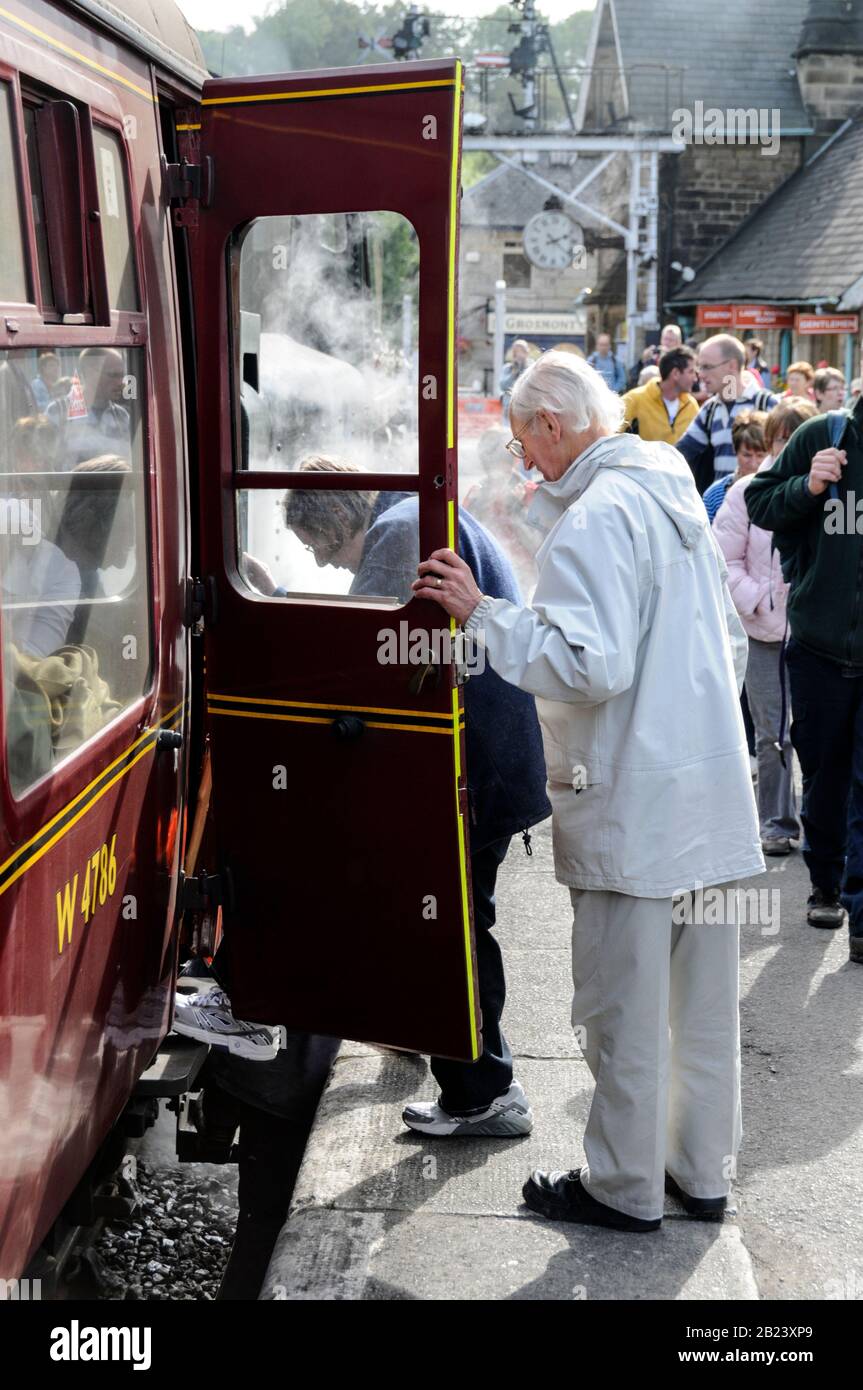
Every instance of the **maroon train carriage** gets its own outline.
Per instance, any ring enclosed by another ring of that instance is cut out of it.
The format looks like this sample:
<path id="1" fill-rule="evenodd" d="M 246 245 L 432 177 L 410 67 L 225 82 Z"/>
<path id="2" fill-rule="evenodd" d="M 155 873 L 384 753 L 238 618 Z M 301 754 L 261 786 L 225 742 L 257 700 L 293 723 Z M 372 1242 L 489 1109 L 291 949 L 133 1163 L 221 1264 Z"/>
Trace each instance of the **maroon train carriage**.
<path id="1" fill-rule="evenodd" d="M 205 732 L 214 776 L 205 869 L 210 903 L 221 902 L 238 1016 L 466 1059 L 477 1056 L 479 1030 L 468 874 L 462 696 L 452 664 L 428 670 L 380 660 L 382 633 L 440 629 L 438 608 L 386 594 L 349 597 L 350 574 L 287 527 L 283 499 L 302 489 L 336 512 L 372 492 L 417 495 L 421 553 L 452 542 L 456 532 L 455 342 L 461 71 L 455 60 L 208 81 L 193 33 L 167 0 L 8 1 L 0 11 L 0 475 L 0 628 L 3 648 L 0 753 L 0 1276 L 16 1278 L 81 1202 L 95 1158 L 133 1123 L 143 1073 L 148 1097 L 192 1083 L 192 1071 L 151 1064 L 169 1029 L 183 911 L 197 889 L 182 879 L 188 805 L 194 807 Z M 346 459 L 352 471 L 322 472 L 300 462 L 323 455 Z M 280 583 L 280 597 L 266 597 L 265 566 Z"/>

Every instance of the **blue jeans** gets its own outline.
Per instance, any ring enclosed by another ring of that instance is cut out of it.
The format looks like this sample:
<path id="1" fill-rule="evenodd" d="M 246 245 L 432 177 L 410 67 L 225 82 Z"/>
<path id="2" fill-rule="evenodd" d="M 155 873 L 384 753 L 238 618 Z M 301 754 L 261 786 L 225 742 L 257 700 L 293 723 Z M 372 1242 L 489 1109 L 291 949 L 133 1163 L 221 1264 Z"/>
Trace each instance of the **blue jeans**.
<path id="1" fill-rule="evenodd" d="M 793 718 L 790 735 L 801 765 L 804 780 L 801 819 L 804 831 L 803 854 L 813 886 L 831 894 L 839 892 L 849 913 L 850 935 L 863 937 L 863 669 L 845 667 L 805 649 L 791 638 L 787 651 Z"/>
<path id="2" fill-rule="evenodd" d="M 494 1099 L 507 1091 L 513 1079 L 512 1056 L 501 1028 L 501 1019 L 506 996 L 505 975 L 500 947 L 492 932 L 495 922 L 495 890 L 498 870 L 506 855 L 512 837 L 507 836 L 472 854 L 471 864 L 479 1001 L 482 1014 L 483 1052 L 474 1064 L 432 1057 L 430 1064 L 432 1073 L 441 1089 L 440 1104 L 450 1114 L 461 1115 L 486 1109 Z"/>

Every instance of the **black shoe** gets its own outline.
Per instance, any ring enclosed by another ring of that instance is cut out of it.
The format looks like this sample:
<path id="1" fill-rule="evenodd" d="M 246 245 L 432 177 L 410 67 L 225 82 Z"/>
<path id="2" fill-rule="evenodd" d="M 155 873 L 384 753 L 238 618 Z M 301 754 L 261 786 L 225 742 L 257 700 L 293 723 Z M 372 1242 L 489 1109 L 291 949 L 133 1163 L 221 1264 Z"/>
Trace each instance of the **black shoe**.
<path id="1" fill-rule="evenodd" d="M 843 925 L 845 914 L 839 898 L 838 892 L 827 892 L 815 886 L 807 902 L 807 920 L 809 924 L 821 928 L 838 928 Z"/>
<path id="2" fill-rule="evenodd" d="M 626 1232 L 647 1232 L 657 1230 L 661 1225 L 661 1219 L 645 1220 L 627 1215 L 597 1200 L 583 1189 L 578 1168 L 567 1173 L 535 1170 L 525 1184 L 523 1190 L 524 1201 L 533 1211 L 553 1220 L 595 1225 Z"/>
<path id="3" fill-rule="evenodd" d="M 680 1201 L 689 1215 L 705 1221 L 723 1221 L 727 1205 L 727 1197 L 709 1198 L 693 1197 L 683 1191 L 672 1177 L 666 1173 L 665 1178 L 665 1192 Z"/>
<path id="4" fill-rule="evenodd" d="M 863 934 L 849 937 L 849 961 L 863 964 Z"/>
<path id="5" fill-rule="evenodd" d="M 761 840 L 761 845 L 762 851 L 765 856 L 783 856 L 790 855 L 792 848 L 792 844 L 790 838 L 786 837 L 769 837 Z"/>

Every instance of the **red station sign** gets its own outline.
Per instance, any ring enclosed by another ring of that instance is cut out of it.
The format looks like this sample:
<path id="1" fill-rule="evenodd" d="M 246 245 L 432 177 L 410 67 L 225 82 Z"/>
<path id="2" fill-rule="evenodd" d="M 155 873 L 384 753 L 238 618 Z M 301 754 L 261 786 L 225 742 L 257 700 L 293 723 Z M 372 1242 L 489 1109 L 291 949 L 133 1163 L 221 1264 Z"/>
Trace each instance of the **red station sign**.
<path id="1" fill-rule="evenodd" d="M 859 331 L 859 315 L 854 313 L 833 315 L 824 314 L 798 313 L 796 321 L 796 331 L 801 335 L 840 334 L 850 333 L 856 335 Z"/>
<path id="2" fill-rule="evenodd" d="M 707 304 L 697 306 L 696 317 L 696 325 L 700 327 L 728 328 L 773 329 L 793 328 L 795 320 L 795 311 L 790 308 L 767 305 L 712 305 Z"/>
<path id="3" fill-rule="evenodd" d="M 795 314 L 793 309 L 768 305 L 748 305 L 734 305 L 734 321 L 737 328 L 770 329 L 789 329 L 794 327 Z"/>
<path id="4" fill-rule="evenodd" d="M 715 327 L 720 328 L 731 327 L 734 321 L 732 305 L 698 305 L 696 313 L 696 326 L 701 327 Z"/>

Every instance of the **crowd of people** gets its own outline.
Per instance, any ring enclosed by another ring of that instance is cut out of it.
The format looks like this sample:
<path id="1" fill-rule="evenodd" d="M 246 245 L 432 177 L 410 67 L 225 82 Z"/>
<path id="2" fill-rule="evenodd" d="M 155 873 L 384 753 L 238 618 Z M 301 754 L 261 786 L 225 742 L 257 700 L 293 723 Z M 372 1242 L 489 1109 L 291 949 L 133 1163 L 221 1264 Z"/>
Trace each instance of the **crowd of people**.
<path id="1" fill-rule="evenodd" d="M 847 450 L 835 448 L 824 433 L 827 414 L 841 412 L 847 397 L 846 379 L 838 368 L 797 359 L 786 368 L 784 389 L 775 389 L 762 340 L 718 333 L 697 344 L 685 344 L 678 325 L 665 325 L 658 344 L 647 347 L 627 374 L 608 333 L 599 334 L 587 362 L 623 400 L 623 430 L 646 440 L 673 444 L 686 459 L 729 570 L 729 588 L 749 639 L 747 673 L 740 701 L 757 792 L 763 853 L 782 856 L 801 846 L 812 881 L 806 916 L 813 926 L 840 927 L 850 911 L 850 956 L 863 964 L 863 909 L 857 877 L 862 856 L 863 792 L 852 793 L 855 738 L 849 721 L 857 717 L 863 671 L 853 645 L 863 601 L 851 585 L 849 623 L 845 641 L 799 632 L 801 606 L 807 616 L 818 603 L 824 606 L 825 632 L 831 596 L 825 584 L 826 560 L 815 566 L 817 535 L 795 544 L 810 514 L 781 513 L 779 499 L 797 495 L 784 486 L 767 514 L 760 500 L 789 441 L 809 421 L 817 422 L 800 437 L 811 442 L 812 491 L 822 502 L 813 504 L 820 525 L 824 500 L 816 478 L 823 467 L 835 471 L 834 487 L 847 465 Z M 813 710 L 813 657 L 825 660 L 823 700 L 834 686 L 845 723 L 838 747 L 812 749 L 811 730 L 825 723 Z M 509 367 L 508 392 L 531 365 L 529 344 L 522 342 Z M 803 805 L 796 804 L 793 758 L 795 750 L 802 770 Z M 833 549 L 855 555 L 860 541 L 848 534 Z M 826 782 L 818 764 L 825 754 L 837 763 Z M 759 519 L 767 515 L 778 524 L 764 528 L 747 509 L 751 496 Z M 782 555 L 790 546 L 797 560 L 794 574 Z M 856 440 L 855 414 L 847 427 L 848 441 Z M 787 602 L 792 583 L 797 589 L 796 601 Z M 508 493 L 512 509 L 515 492 L 511 482 Z M 497 535 L 496 517 L 486 518 Z"/>

